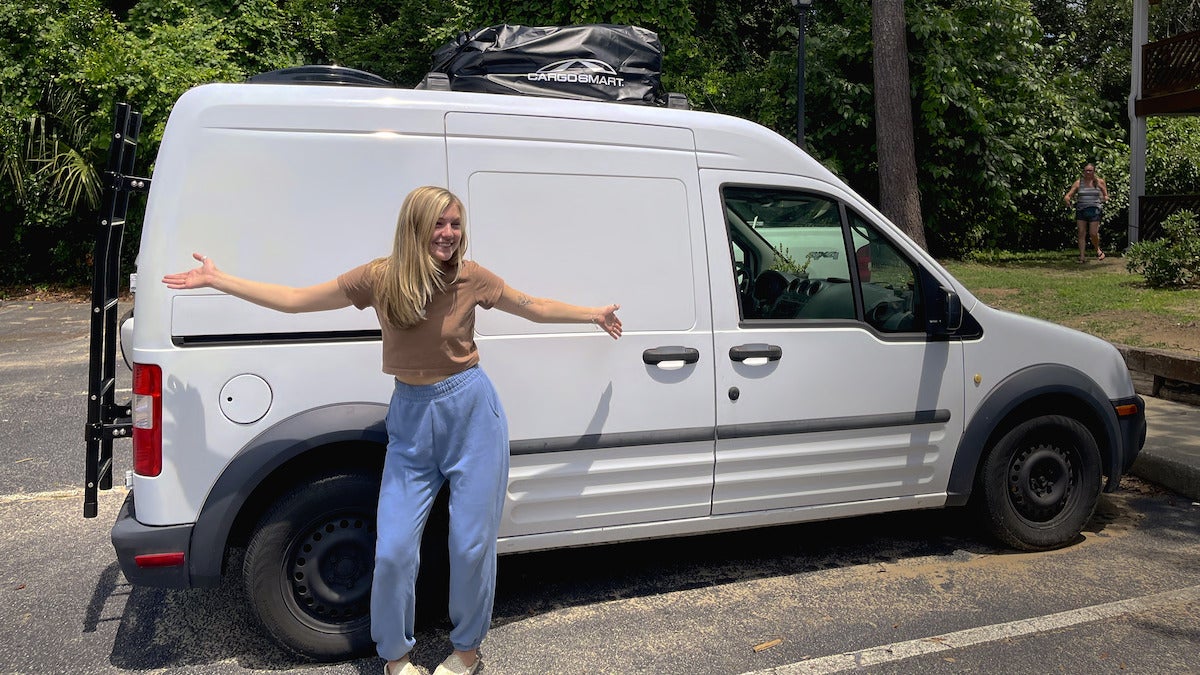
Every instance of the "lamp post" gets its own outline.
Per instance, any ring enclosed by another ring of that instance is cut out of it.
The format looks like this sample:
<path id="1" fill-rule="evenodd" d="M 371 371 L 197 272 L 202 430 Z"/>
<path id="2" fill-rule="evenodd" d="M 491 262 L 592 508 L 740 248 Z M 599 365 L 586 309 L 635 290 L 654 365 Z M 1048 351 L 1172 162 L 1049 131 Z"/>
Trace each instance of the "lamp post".
<path id="1" fill-rule="evenodd" d="M 806 149 L 805 138 L 805 127 L 804 123 L 805 107 L 804 91 L 805 83 L 805 43 L 806 21 L 807 12 L 811 6 L 814 0 L 791 0 L 792 5 L 798 14 L 797 76 L 797 132 L 796 143 L 802 149 Z"/>

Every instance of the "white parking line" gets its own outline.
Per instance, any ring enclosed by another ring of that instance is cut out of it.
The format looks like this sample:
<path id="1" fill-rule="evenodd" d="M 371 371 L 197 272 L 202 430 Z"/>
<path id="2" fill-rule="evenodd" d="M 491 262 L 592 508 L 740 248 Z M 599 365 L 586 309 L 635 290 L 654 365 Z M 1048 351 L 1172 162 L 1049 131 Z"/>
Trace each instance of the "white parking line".
<path id="1" fill-rule="evenodd" d="M 1044 632 L 1137 613 L 1169 605 L 1200 600 L 1200 585 L 1186 588 L 1038 617 L 965 630 L 792 663 L 743 675 L 810 675 L 840 672 L 898 661 L 914 657 Z"/>

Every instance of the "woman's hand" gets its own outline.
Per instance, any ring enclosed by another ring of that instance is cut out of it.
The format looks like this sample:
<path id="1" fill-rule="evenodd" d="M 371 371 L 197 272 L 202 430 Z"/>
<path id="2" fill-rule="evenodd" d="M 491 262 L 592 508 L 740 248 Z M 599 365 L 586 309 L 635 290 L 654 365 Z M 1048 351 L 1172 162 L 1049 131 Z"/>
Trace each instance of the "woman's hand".
<path id="1" fill-rule="evenodd" d="M 162 282 L 172 289 L 178 290 L 211 287 L 213 284 L 218 271 L 211 259 L 199 253 L 192 253 L 193 257 L 201 263 L 200 267 L 184 272 L 169 274 L 163 277 Z"/>
<path id="2" fill-rule="evenodd" d="M 619 309 L 619 305 L 613 304 L 598 309 L 599 310 L 592 321 L 610 335 L 614 339 L 618 339 L 622 333 L 622 323 L 615 313 Z"/>

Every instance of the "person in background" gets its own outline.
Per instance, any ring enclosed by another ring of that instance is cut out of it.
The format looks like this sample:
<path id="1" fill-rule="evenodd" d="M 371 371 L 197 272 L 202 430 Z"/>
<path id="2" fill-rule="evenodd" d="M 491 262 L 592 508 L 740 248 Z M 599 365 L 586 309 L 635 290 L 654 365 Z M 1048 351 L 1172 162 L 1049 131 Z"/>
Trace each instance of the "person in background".
<path id="1" fill-rule="evenodd" d="M 1064 200 L 1070 207 L 1074 196 L 1074 206 L 1076 214 L 1077 234 L 1079 253 L 1078 263 L 1086 263 L 1086 243 L 1089 235 L 1097 256 L 1097 260 L 1104 260 L 1106 256 L 1100 247 L 1099 228 L 1103 205 L 1108 201 L 1109 197 L 1105 181 L 1097 175 L 1094 163 L 1089 163 L 1084 166 L 1082 174 L 1072 185 L 1064 196 Z"/>
<path id="2" fill-rule="evenodd" d="M 464 258 L 467 242 L 463 203 L 446 189 L 426 186 L 410 192 L 400 210 L 391 255 L 354 268 L 332 280 L 302 289 L 248 280 L 220 271 L 212 260 L 196 252 L 200 267 L 165 276 L 163 282 L 171 289 L 213 288 L 256 304 L 290 313 L 373 306 L 382 328 L 382 370 L 396 379 L 385 423 L 389 437 L 378 504 L 376 558 L 371 600 L 372 632 L 387 675 L 419 675 L 422 671 L 408 659 L 414 644 L 415 586 L 421 535 L 433 502 L 443 483 L 449 482 L 450 617 L 454 625 L 449 637 L 455 651 L 435 670 L 435 675 L 470 675 L 480 662 L 478 650 L 490 625 L 495 593 L 497 537 L 507 485 L 509 452 L 507 421 L 494 387 L 480 367 L 474 336 L 475 307 L 495 308 L 540 323 L 593 323 L 615 339 L 621 337 L 622 325 L 615 313 L 619 306 L 583 307 L 530 296 L 510 288 L 490 270 Z"/>

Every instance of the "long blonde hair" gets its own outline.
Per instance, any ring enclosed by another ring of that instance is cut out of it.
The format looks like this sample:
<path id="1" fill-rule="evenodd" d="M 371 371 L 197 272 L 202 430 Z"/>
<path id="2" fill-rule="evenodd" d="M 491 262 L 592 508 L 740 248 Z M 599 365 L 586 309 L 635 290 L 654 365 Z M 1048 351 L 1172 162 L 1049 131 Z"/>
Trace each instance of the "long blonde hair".
<path id="1" fill-rule="evenodd" d="M 393 248 L 389 257 L 377 259 L 371 263 L 371 272 L 376 278 L 375 293 L 378 305 L 386 321 L 401 328 L 411 327 L 424 320 L 426 307 L 432 296 L 457 279 L 446 279 L 445 265 L 430 254 L 430 244 L 436 223 L 446 209 L 452 205 L 457 206 L 463 225 L 459 244 L 449 265 L 459 268 L 467 247 L 464 207 L 460 199 L 446 189 L 434 186 L 423 186 L 415 189 L 407 195 L 400 210 L 394 236 Z"/>

